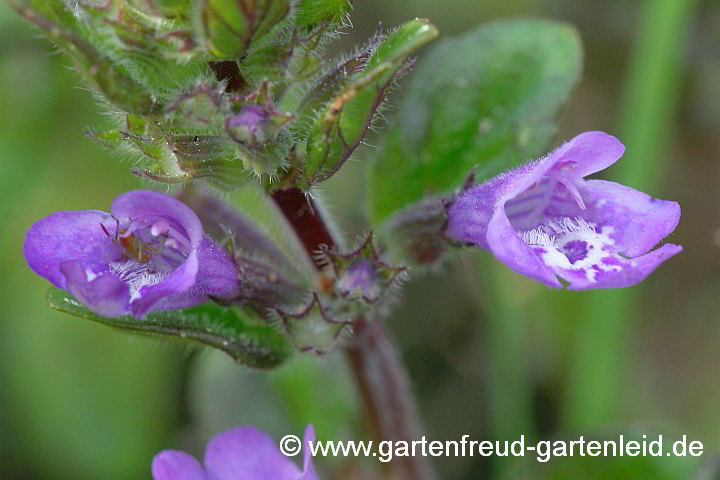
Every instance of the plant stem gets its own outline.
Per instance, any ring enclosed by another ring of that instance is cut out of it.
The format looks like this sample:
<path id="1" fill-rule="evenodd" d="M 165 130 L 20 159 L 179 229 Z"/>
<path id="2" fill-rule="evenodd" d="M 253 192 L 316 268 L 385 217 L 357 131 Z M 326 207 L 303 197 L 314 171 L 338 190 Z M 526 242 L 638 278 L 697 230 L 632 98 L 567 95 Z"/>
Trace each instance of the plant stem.
<path id="1" fill-rule="evenodd" d="M 334 231 L 327 224 L 328 220 L 322 216 L 316 207 L 313 199 L 298 188 L 294 187 L 286 189 L 279 189 L 272 192 L 272 197 L 298 236 L 311 259 L 315 259 L 322 246 L 331 247 L 337 244 L 341 244 L 334 239 L 331 232 Z"/>
<path id="2" fill-rule="evenodd" d="M 394 341 L 387 333 L 381 320 L 369 321 L 361 318 L 356 321 L 352 342 L 346 351 L 359 389 L 362 396 L 371 428 L 377 441 L 405 441 L 409 443 L 415 440 L 420 440 L 422 432 L 413 395 L 410 388 L 407 372 L 401 360 Z M 396 457 L 386 464 L 388 478 L 395 480 L 433 480 L 437 477 L 427 457 L 420 455 Z"/>
<path id="3" fill-rule="evenodd" d="M 353 323 L 353 337 L 346 351 L 358 388 L 363 400 L 371 430 L 377 442 L 386 441 L 396 442 L 403 441 L 410 442 L 421 439 L 421 429 L 416 407 L 407 373 L 393 339 L 386 333 L 382 319 L 369 320 L 359 316 Z M 317 208 L 312 199 L 298 188 L 274 190 L 272 196 L 312 258 L 324 244 L 327 248 L 340 243 L 331 233 L 335 231 Z M 388 477 L 393 480 L 435 480 L 437 476 L 426 456 L 414 455 L 395 458 L 385 464 Z"/>

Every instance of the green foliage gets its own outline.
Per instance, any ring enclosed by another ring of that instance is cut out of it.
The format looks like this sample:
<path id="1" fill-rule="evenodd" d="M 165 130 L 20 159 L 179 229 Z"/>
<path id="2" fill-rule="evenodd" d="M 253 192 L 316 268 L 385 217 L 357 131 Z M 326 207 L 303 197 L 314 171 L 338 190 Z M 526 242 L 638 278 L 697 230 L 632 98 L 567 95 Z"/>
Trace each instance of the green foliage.
<path id="1" fill-rule="evenodd" d="M 66 0 L 10 0 L 17 11 L 36 24 L 73 59 L 76 69 L 116 111 L 120 110 L 118 130 L 90 135 L 110 150 L 135 161 L 134 173 L 157 182 L 174 184 L 203 179 L 220 190 L 232 191 L 254 178 L 269 188 L 296 186 L 306 189 L 336 173 L 367 134 L 392 82 L 406 71 L 406 57 L 437 36 L 437 30 L 425 20 L 412 21 L 386 35 L 378 34 L 363 51 L 336 66 L 322 60 L 323 45 L 344 26 L 351 4 L 346 0 L 307 0 L 294 3 L 284 0 L 237 1 L 233 0 L 110 2 L 104 5 Z M 255 105 L 265 110 L 266 117 L 258 116 L 242 135 L 236 135 L 237 116 L 247 107 Z"/>
<path id="2" fill-rule="evenodd" d="M 110 318 L 98 316 L 76 300 L 66 291 L 52 287 L 47 291 L 46 300 L 50 307 L 63 312 L 110 326 L 142 333 L 187 338 L 224 351 L 238 362 L 257 368 L 271 368 L 287 359 L 291 350 L 285 336 L 251 312 L 237 307 L 224 307 L 211 302 L 184 310 L 160 311 L 151 313 L 144 319 L 137 319 L 131 316 Z"/>
<path id="3" fill-rule="evenodd" d="M 341 24 L 349 14 L 351 8 L 351 4 L 349 0 L 302 0 L 297 4 L 296 21 L 298 27 L 305 29 L 310 29 L 320 24 L 326 23 L 331 24 Z"/>
<path id="4" fill-rule="evenodd" d="M 260 38 L 271 30 L 274 25 L 282 20 L 289 12 L 289 0 L 260 0 L 252 2 L 248 2 L 233 0 L 203 0 L 196 3 L 198 10 L 197 15 L 200 26 L 201 43 L 212 57 L 219 59 L 236 59 L 242 57 L 249 46 L 251 41 Z"/>
<path id="5" fill-rule="evenodd" d="M 403 104 L 386 138 L 382 152 L 373 164 L 371 175 L 371 211 L 373 224 L 378 225 L 400 209 L 430 196 L 446 193 L 460 186 L 474 168 L 477 180 L 481 181 L 543 153 L 555 130 L 554 119 L 579 77 L 581 66 L 581 46 L 576 31 L 568 25 L 542 20 L 510 20 L 490 23 L 456 38 L 443 41 L 429 52 L 414 75 Z"/>
<path id="6" fill-rule="evenodd" d="M 332 83 L 330 89 L 325 88 L 329 82 L 325 79 L 310 94 L 313 101 L 304 102 L 303 109 L 317 112 L 311 124 L 306 146 L 306 159 L 299 186 L 304 188 L 327 179 L 338 171 L 363 139 L 372 125 L 374 118 L 394 80 L 403 74 L 407 56 L 437 37 L 438 30 L 426 20 L 418 19 L 407 23 L 386 35 L 371 41 L 371 47 L 343 63 L 331 75 Z M 332 97 L 319 108 L 317 103 L 330 93 Z M 356 71 L 350 75 L 345 74 L 349 66 Z"/>
<path id="7" fill-rule="evenodd" d="M 111 2 L 109 7 L 103 8 L 78 5 L 74 2 L 59 0 L 30 0 L 26 1 L 10 0 L 16 10 L 43 30 L 72 60 L 79 73 L 113 106 L 134 114 L 157 114 L 170 99 L 169 95 L 177 86 L 186 84 L 200 73 L 207 70 L 206 65 L 186 52 L 189 40 L 184 32 L 184 25 L 178 21 L 162 17 L 155 17 L 126 3 L 121 7 L 114 6 L 117 2 Z"/>

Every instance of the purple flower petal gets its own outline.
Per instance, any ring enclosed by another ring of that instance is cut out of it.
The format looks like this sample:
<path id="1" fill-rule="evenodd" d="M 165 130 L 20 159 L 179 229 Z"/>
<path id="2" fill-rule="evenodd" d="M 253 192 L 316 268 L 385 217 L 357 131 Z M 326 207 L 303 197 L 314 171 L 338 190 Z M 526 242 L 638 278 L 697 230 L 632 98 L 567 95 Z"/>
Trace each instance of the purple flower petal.
<path id="1" fill-rule="evenodd" d="M 364 260 L 359 260 L 350 266 L 337 281 L 336 288 L 344 295 L 350 295 L 364 298 L 370 301 L 376 300 L 380 295 L 380 284 L 376 277 L 376 272 L 371 262 Z"/>
<path id="2" fill-rule="evenodd" d="M 173 227 L 189 239 L 192 247 L 196 248 L 202 240 L 204 233 L 200 220 L 190 208 L 180 201 L 171 196 L 151 191 L 132 191 L 119 196 L 112 202 L 112 211 L 114 216 L 119 219 L 130 218 L 130 219 L 151 218 L 155 217 L 166 220 Z"/>
<path id="3" fill-rule="evenodd" d="M 184 308 L 208 301 L 209 297 L 233 297 L 238 293 L 237 271 L 229 254 L 205 236 L 199 219 L 189 207 L 173 197 L 150 191 L 133 191 L 117 197 L 112 205 L 113 215 L 98 211 L 58 212 L 36 223 L 26 235 L 25 254 L 31 268 L 60 288 L 68 289 L 91 309 L 102 316 L 116 316 L 132 312 L 137 317 L 142 317 L 152 310 Z"/>
<path id="4" fill-rule="evenodd" d="M 682 250 L 673 244 L 641 257 L 676 228 L 680 215 L 678 203 L 654 199 L 631 188 L 610 182 L 582 178 L 613 164 L 623 153 L 625 147 L 615 138 L 601 132 L 587 132 L 576 137 L 543 159 L 525 165 L 463 192 L 448 209 L 448 223 L 445 233 L 449 238 L 491 250 L 495 256 L 516 271 L 554 287 L 562 286 L 557 277 L 564 279 L 572 289 L 601 288 L 629 286 L 642 280 L 663 261 Z"/>
<path id="5" fill-rule="evenodd" d="M 60 269 L 67 281 L 67 289 L 79 300 L 100 316 L 113 317 L 129 314 L 130 294 L 128 285 L 120 280 L 117 276 L 109 272 L 107 268 L 101 268 L 99 272 L 90 265 L 77 261 L 66 261 L 61 264 Z"/>
<path id="6" fill-rule="evenodd" d="M 277 445 L 270 436 L 255 427 L 250 426 L 237 428 L 222 433 L 213 438 L 207 447 L 204 461 L 206 469 L 212 478 L 218 480 L 295 480 L 302 474 L 297 466 L 280 452 Z"/>
<path id="7" fill-rule="evenodd" d="M 193 457 L 182 451 L 169 450 L 165 450 L 154 457 L 152 464 L 152 474 L 154 480 L 211 480 L 206 474 L 200 463 Z"/>
<path id="8" fill-rule="evenodd" d="M 309 424 L 304 431 L 303 440 L 304 445 L 303 450 L 304 457 L 303 462 L 303 471 L 298 480 L 318 480 L 312 461 L 312 452 L 311 445 L 315 443 L 316 439 L 315 431 L 313 426 Z"/>
<path id="9" fill-rule="evenodd" d="M 490 221 L 487 231 L 487 241 L 493 254 L 501 261 L 517 272 L 552 286 L 561 287 L 562 285 L 556 278 L 552 270 L 530 249 L 521 240 L 502 211 L 498 211 Z"/>
<path id="10" fill-rule="evenodd" d="M 161 300 L 167 297 L 185 292 L 191 288 L 195 283 L 198 267 L 197 251 L 192 251 L 183 263 L 162 280 L 156 283 L 143 286 L 139 291 L 138 298 L 132 302 L 132 307 L 133 315 L 140 318 L 144 316 Z"/>
<path id="11" fill-rule="evenodd" d="M 573 178 L 581 178 L 596 172 L 603 170 L 613 164 L 623 156 L 625 149 L 624 145 L 615 137 L 606 133 L 598 131 L 590 131 L 578 135 L 560 147 L 546 158 L 551 161 L 556 168 L 567 169 Z"/>
<path id="12" fill-rule="evenodd" d="M 216 297 L 228 298 L 237 295 L 239 288 L 239 283 L 238 272 L 228 251 L 218 245 L 209 237 L 205 237 L 199 246 L 197 251 L 199 266 L 196 282 L 194 289 L 208 295 Z"/>
<path id="13" fill-rule="evenodd" d="M 315 432 L 312 425 L 307 425 L 304 435 L 304 468 L 301 472 L 291 459 L 283 455 L 271 437 L 262 431 L 252 426 L 238 427 L 218 434 L 209 443 L 205 451 L 204 468 L 192 457 L 182 452 L 171 450 L 163 451 L 154 458 L 152 468 L 154 480 L 319 480 L 312 465 L 311 443 L 315 443 Z"/>
<path id="14" fill-rule="evenodd" d="M 606 275 L 602 275 L 597 278 L 594 284 L 584 283 L 574 283 L 569 286 L 570 289 L 603 288 L 615 288 L 631 286 L 638 283 L 644 279 L 663 262 L 683 250 L 681 246 L 670 244 L 665 244 L 659 248 L 639 257 L 628 260 L 620 260 L 624 267 L 616 273 Z"/>
<path id="15" fill-rule="evenodd" d="M 66 277 L 60 272 L 60 264 L 69 260 L 73 260 L 85 263 L 108 263 L 122 258 L 122 250 L 110 241 L 101 228 L 101 222 L 111 226 L 114 233 L 114 222 L 108 213 L 92 210 L 87 211 L 67 211 L 55 213 L 36 222 L 27 233 L 24 245 L 25 257 L 31 269 L 39 275 L 47 279 L 57 287 L 63 289 L 67 288 Z"/>
<path id="16" fill-rule="evenodd" d="M 613 226 L 612 236 L 615 240 L 621 254 L 630 257 L 641 255 L 647 252 L 676 229 L 682 213 L 680 207 L 676 202 L 660 200 L 626 186 L 602 180 L 589 180 L 584 182 L 580 189 L 581 193 L 586 200 L 587 210 L 582 217 L 601 226 Z"/>

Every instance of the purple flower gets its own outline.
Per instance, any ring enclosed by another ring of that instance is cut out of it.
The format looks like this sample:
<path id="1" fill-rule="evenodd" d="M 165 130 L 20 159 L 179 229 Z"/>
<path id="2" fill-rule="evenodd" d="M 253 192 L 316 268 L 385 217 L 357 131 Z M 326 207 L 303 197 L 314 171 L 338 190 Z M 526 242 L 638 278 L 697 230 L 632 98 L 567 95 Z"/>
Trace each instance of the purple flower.
<path id="1" fill-rule="evenodd" d="M 375 301 L 381 294 L 381 290 L 375 269 L 371 262 L 361 259 L 350 266 L 337 281 L 336 288 L 341 294 L 365 299 L 368 301 Z"/>
<path id="2" fill-rule="evenodd" d="M 237 114 L 227 119 L 227 127 L 233 131 L 238 138 L 244 142 L 261 142 L 265 141 L 264 128 L 268 121 L 269 113 L 266 108 L 260 105 L 250 105 L 245 107 Z"/>
<path id="3" fill-rule="evenodd" d="M 282 454 L 270 436 L 252 426 L 235 428 L 219 434 L 212 439 L 205 449 L 204 466 L 193 457 L 181 451 L 165 450 L 154 457 L 152 465 L 153 480 L 317 480 L 312 461 L 310 443 L 315 441 L 315 433 L 312 425 L 308 425 L 304 434 L 304 467 L 302 472 L 292 461 Z"/>
<path id="4" fill-rule="evenodd" d="M 584 180 L 585 176 L 604 169 L 623 156 L 624 146 L 614 137 L 601 132 L 586 132 L 576 137 L 542 159 L 527 164 L 464 191 L 448 209 L 448 223 L 445 234 L 451 239 L 476 245 L 489 250 L 500 260 L 516 271 L 554 287 L 563 287 L 558 277 L 568 283 L 570 289 L 607 288 L 630 286 L 643 280 L 661 263 L 682 250 L 680 246 L 668 244 L 650 252 L 653 247 L 675 229 L 680 219 L 680 206 L 675 202 L 659 200 L 621 184 L 600 180 Z"/>
<path id="5" fill-rule="evenodd" d="M 184 308 L 208 301 L 209 297 L 230 297 L 238 290 L 237 273 L 229 254 L 204 234 L 200 221 L 191 209 L 174 197 L 150 191 L 132 191 L 117 197 L 112 203 L 112 214 L 95 210 L 57 212 L 35 223 L 27 234 L 24 248 L 27 261 L 32 270 L 49 280 L 56 287 L 68 290 L 97 314 L 110 317 L 131 313 L 140 318 L 150 311 Z"/>

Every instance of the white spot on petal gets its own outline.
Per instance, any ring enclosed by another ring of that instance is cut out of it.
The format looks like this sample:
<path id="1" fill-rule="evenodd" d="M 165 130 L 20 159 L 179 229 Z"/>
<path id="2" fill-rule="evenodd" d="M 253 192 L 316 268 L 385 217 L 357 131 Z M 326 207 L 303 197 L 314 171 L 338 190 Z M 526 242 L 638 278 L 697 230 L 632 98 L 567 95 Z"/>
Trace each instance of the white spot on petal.
<path id="1" fill-rule="evenodd" d="M 110 264 L 111 270 L 119 279 L 127 284 L 130 292 L 130 303 L 140 297 L 140 291 L 144 286 L 157 284 L 165 278 L 166 273 L 149 271 L 148 264 L 130 260 L 125 262 L 115 262 Z"/>
<path id="2" fill-rule="evenodd" d="M 550 268 L 585 272 L 586 278 L 592 282 L 596 282 L 596 276 L 599 271 L 606 272 L 613 272 L 620 271 L 622 266 L 605 263 L 605 259 L 616 257 L 611 248 L 616 242 L 609 236 L 615 229 L 610 226 L 603 227 L 599 233 L 594 224 L 581 218 L 560 217 L 549 220 L 545 224 L 529 231 L 518 232 L 524 243 L 531 247 L 541 250 L 539 254 L 545 264 Z"/>

